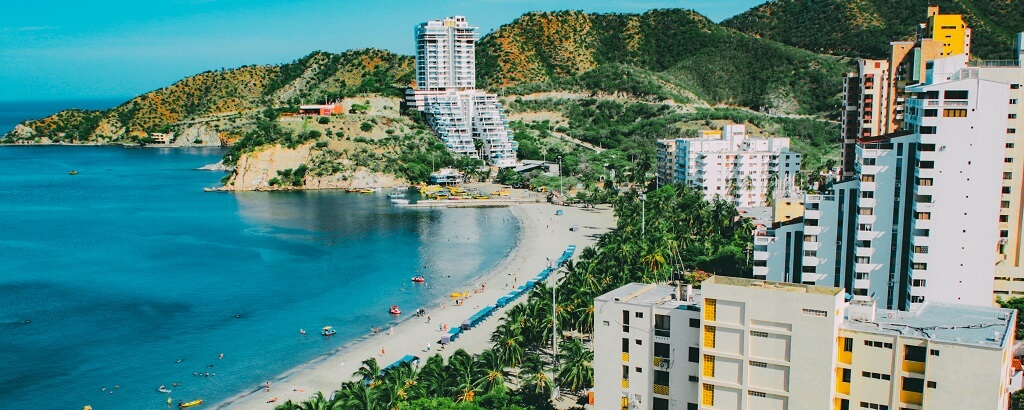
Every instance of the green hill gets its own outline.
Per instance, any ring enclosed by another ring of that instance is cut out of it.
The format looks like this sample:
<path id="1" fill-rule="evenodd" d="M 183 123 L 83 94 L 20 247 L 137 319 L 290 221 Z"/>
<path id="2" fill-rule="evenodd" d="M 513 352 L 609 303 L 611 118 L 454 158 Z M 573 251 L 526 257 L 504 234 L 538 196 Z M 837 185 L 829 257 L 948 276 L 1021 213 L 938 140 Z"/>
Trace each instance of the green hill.
<path id="1" fill-rule="evenodd" d="M 848 69 L 846 61 L 805 51 L 767 40 L 752 37 L 720 26 L 694 11 L 683 9 L 661 9 L 639 14 L 591 14 L 575 11 L 529 13 L 500 28 L 480 41 L 478 51 L 478 70 L 481 83 L 494 91 L 511 87 L 511 92 L 544 90 L 538 84 L 551 89 L 577 88 L 616 93 L 621 92 L 641 96 L 672 97 L 680 102 L 691 102 L 695 98 L 711 104 L 726 104 L 791 113 L 815 113 L 831 110 L 841 89 L 841 74 Z"/>
<path id="2" fill-rule="evenodd" d="M 177 131 L 196 124 L 206 124 L 225 141 L 233 141 L 252 129 L 265 107 L 285 107 L 365 93 L 400 95 L 399 88 L 408 86 L 412 82 L 413 58 L 380 50 L 366 49 L 336 54 L 317 51 L 293 62 L 280 65 L 255 65 L 226 70 L 204 72 L 184 79 L 172 85 L 140 95 L 112 109 L 101 111 L 68 110 L 46 118 L 23 123 L 31 132 L 11 132 L 4 138 L 10 141 L 16 140 L 66 142 L 134 142 L 152 132 Z"/>
<path id="3" fill-rule="evenodd" d="M 928 5 L 938 5 L 943 14 L 962 14 L 973 30 L 972 54 L 983 59 L 1009 59 L 1012 47 L 1013 35 L 1024 30 L 1024 0 L 773 0 L 724 21 L 722 25 L 759 37 L 822 53 L 853 57 L 872 58 L 885 58 L 888 54 L 890 41 L 913 39 L 919 23 L 924 22 Z"/>

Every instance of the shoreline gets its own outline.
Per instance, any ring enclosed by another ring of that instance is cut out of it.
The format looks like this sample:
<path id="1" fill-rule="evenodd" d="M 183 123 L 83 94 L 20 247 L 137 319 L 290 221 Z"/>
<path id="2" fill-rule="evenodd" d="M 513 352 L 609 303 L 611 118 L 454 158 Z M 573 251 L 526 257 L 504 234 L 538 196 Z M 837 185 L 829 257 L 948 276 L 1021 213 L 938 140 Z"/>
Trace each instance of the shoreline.
<path id="1" fill-rule="evenodd" d="M 305 401 L 319 390 L 328 398 L 346 381 L 352 380 L 351 374 L 358 369 L 363 360 L 374 357 L 382 368 L 408 354 L 418 356 L 423 361 L 437 353 L 447 358 L 453 352 L 461 348 L 474 355 L 490 346 L 490 335 L 507 309 L 527 299 L 521 298 L 503 308 L 499 308 L 495 315 L 474 328 L 463 333 L 460 338 L 441 351 L 437 350 L 437 342 L 443 334 L 437 327 L 443 324 L 454 327 L 486 305 L 494 304 L 497 299 L 536 275 L 547 266 L 547 259 L 556 260 L 570 243 L 577 246 L 577 252 L 595 243 L 598 236 L 614 227 L 615 221 L 611 207 L 583 208 L 540 204 L 518 204 L 509 207 L 521 226 L 513 248 L 492 268 L 474 277 L 453 291 L 471 291 L 470 295 L 461 306 L 455 306 L 452 298 L 443 298 L 433 301 L 439 305 L 426 306 L 426 315 L 432 318 L 431 324 L 409 313 L 393 327 L 394 335 L 389 335 L 386 328 L 378 334 L 367 334 L 355 339 L 333 351 L 296 366 L 270 379 L 271 392 L 264 391 L 263 381 L 254 384 L 253 388 L 239 392 L 215 404 L 215 408 L 272 408 L 289 400 L 296 402 Z M 568 230 L 572 225 L 579 225 L 581 230 L 573 232 Z M 483 284 L 488 284 L 481 293 L 472 293 Z M 563 209 L 564 215 L 555 216 L 555 209 Z M 431 352 L 425 352 L 427 343 L 431 344 Z M 416 307 L 408 307 L 407 311 L 412 312 Z M 552 274 L 549 282 L 558 275 Z M 267 402 L 276 397 L 277 402 Z"/>

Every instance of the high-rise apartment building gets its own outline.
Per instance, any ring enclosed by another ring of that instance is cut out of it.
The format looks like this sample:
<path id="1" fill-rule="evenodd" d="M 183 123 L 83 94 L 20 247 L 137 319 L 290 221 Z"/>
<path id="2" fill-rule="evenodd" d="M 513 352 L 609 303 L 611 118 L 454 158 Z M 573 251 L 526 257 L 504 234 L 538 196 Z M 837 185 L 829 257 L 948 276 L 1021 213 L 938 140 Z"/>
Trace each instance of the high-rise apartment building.
<path id="1" fill-rule="evenodd" d="M 675 165 L 676 139 L 663 139 L 656 142 L 656 159 L 657 163 L 656 170 L 656 185 L 661 186 L 675 182 Z"/>
<path id="2" fill-rule="evenodd" d="M 844 176 L 850 175 L 853 171 L 854 152 L 857 138 L 880 135 L 898 131 L 902 128 L 904 104 L 908 96 L 906 87 L 924 82 L 927 61 L 960 54 L 970 55 L 971 32 L 961 15 L 940 14 L 938 6 L 927 7 L 927 20 L 919 26 L 916 41 L 892 42 L 889 60 L 863 60 L 858 63 L 858 71 L 850 74 L 844 79 L 842 125 L 843 152 L 841 169 Z"/>
<path id="3" fill-rule="evenodd" d="M 755 242 L 755 273 L 766 279 L 842 287 L 852 295 L 871 296 L 887 309 L 910 310 L 926 301 L 983 305 L 991 302 L 997 254 L 1001 233 L 998 225 L 1003 188 L 1008 112 L 1011 100 L 1009 84 L 982 79 L 975 70 L 966 68 L 966 54 L 928 61 L 925 83 L 909 87 L 902 131 L 857 139 L 853 175 L 823 194 L 806 196 L 804 217 L 800 223 L 774 229 Z M 797 244 L 779 239 L 782 232 L 799 235 L 803 242 Z M 786 253 L 788 266 L 769 259 Z M 780 250 L 788 244 L 790 251 Z"/>
<path id="4" fill-rule="evenodd" d="M 1007 407 L 1016 318 L 1015 310 L 928 302 L 914 312 L 879 310 L 871 299 L 860 297 L 847 301 L 841 288 L 712 276 L 696 292 L 666 285 L 630 284 L 595 298 L 595 409 L 705 410 L 742 409 L 774 410 L 799 409 L 1003 409 Z"/>
<path id="5" fill-rule="evenodd" d="M 454 89 L 475 90 L 475 46 L 478 39 L 478 27 L 470 26 L 464 16 L 455 16 L 439 20 L 428 21 L 417 26 L 415 30 L 417 60 L 416 65 L 417 90 L 441 91 Z"/>
<path id="6" fill-rule="evenodd" d="M 801 154 L 789 151 L 789 138 L 756 138 L 747 135 L 745 125 L 724 125 L 719 131 L 704 131 L 700 138 L 677 139 L 672 142 L 664 140 L 658 142 L 658 164 L 659 182 L 682 182 L 702 190 L 709 200 L 719 197 L 739 207 L 750 207 L 763 206 L 770 190 L 782 190 L 793 186 L 795 178 L 800 168 Z M 667 174 L 674 169 L 674 179 L 661 181 L 662 173 Z"/>
<path id="7" fill-rule="evenodd" d="M 493 165 L 500 167 L 511 167 L 515 165 L 518 146 L 514 139 L 497 96 L 475 89 L 475 46 L 479 36 L 477 27 L 470 26 L 463 15 L 422 23 L 415 28 L 416 50 L 416 87 L 407 91 L 406 100 L 409 107 L 423 112 L 428 123 L 449 150 L 457 154 L 486 159 Z M 479 150 L 475 141 L 481 141 Z"/>

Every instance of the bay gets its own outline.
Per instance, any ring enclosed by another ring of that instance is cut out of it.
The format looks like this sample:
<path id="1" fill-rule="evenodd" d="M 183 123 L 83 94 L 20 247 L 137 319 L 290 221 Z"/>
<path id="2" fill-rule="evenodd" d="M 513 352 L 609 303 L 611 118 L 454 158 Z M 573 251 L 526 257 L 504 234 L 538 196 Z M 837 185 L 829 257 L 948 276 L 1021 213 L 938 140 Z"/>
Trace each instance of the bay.
<path id="1" fill-rule="evenodd" d="M 215 185 L 224 173 L 194 170 L 221 157 L 220 149 L 130 149 L 118 147 L 0 147 L 0 386 L 0 402 L 32 405 L 41 408 L 165 409 L 168 396 L 174 401 L 201 398 L 211 403 L 259 385 L 284 371 L 368 336 L 370 327 L 386 328 L 396 321 L 386 310 L 397 303 L 407 312 L 437 300 L 495 266 L 515 244 L 520 230 L 509 209 L 412 210 L 392 207 L 382 194 L 366 195 L 340 192 L 206 193 L 201 188 Z M 339 333 L 330 339 L 317 335 L 319 327 L 332 324 Z M 414 284 L 408 278 L 418 273 L 426 275 L 430 288 Z M 174 390 L 169 396 L 155 391 L 162 384 Z"/>

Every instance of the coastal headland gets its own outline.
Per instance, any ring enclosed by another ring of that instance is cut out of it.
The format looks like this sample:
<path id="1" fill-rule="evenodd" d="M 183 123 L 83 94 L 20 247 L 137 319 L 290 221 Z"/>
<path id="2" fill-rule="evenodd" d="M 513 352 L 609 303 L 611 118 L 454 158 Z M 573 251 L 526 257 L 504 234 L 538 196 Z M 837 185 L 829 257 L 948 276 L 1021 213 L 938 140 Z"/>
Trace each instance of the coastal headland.
<path id="1" fill-rule="evenodd" d="M 256 380 L 250 388 L 218 404 L 215 408 L 234 409 L 269 409 L 288 400 L 300 402 L 319 391 L 329 396 L 360 367 L 361 361 L 373 357 L 383 367 L 408 355 L 418 356 L 422 361 L 438 352 L 445 357 L 460 348 L 474 355 L 490 346 L 489 338 L 505 311 L 525 298 L 498 310 L 495 315 L 441 350 L 438 342 L 444 333 L 439 328 L 460 326 L 464 320 L 537 274 L 560 256 L 569 245 L 576 245 L 578 251 L 595 243 L 600 236 L 615 226 L 614 211 L 608 206 L 585 208 L 536 203 L 512 205 L 511 209 L 521 226 L 520 235 L 515 246 L 506 257 L 493 268 L 461 287 L 451 289 L 452 293 L 470 293 L 461 305 L 457 305 L 454 298 L 441 299 L 429 306 L 402 306 L 402 317 L 394 328 L 377 328 L 368 322 L 366 335 L 330 353 L 291 369 L 271 380 Z M 411 314 L 421 307 L 427 311 L 422 318 Z M 556 273 L 549 278 L 549 284 L 561 276 Z M 310 337 L 322 337 L 311 331 Z M 576 224 L 580 230 L 569 231 Z M 562 215 L 556 215 L 556 210 L 562 210 Z M 265 388 L 268 381 L 271 389 Z"/>

